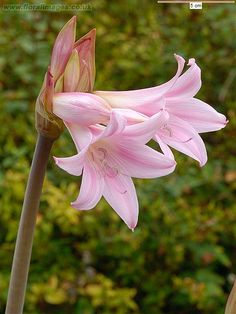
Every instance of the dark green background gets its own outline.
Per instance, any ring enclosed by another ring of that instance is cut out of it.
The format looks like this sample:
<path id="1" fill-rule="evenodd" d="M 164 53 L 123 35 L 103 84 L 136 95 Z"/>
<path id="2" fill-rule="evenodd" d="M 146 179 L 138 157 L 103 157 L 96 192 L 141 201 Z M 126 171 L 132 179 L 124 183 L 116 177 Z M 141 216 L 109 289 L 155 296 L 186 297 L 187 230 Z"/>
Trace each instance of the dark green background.
<path id="1" fill-rule="evenodd" d="M 36 137 L 34 126 L 34 104 L 50 59 L 51 48 L 58 32 L 65 22 L 74 14 L 78 16 L 77 37 L 81 36 L 92 28 L 97 27 L 96 62 L 96 89 L 133 89 L 157 85 L 171 78 L 177 69 L 173 54 L 177 53 L 186 58 L 195 57 L 202 70 L 203 85 L 198 97 L 212 105 L 227 116 L 230 121 L 226 128 L 216 133 L 203 134 L 210 159 L 205 167 L 199 168 L 198 163 L 174 151 L 178 165 L 176 171 L 168 177 L 152 180 L 135 180 L 140 203 L 140 216 L 137 228 L 133 234 L 103 200 L 90 212 L 78 212 L 69 206 L 78 194 L 80 178 L 71 176 L 59 169 L 50 161 L 44 187 L 37 223 L 25 310 L 25 314 L 81 314 L 124 314 L 128 313 L 147 314 L 223 314 L 226 299 L 235 276 L 236 258 L 236 214 L 235 193 L 236 187 L 235 138 L 236 121 L 235 117 L 236 43 L 235 5 L 203 5 L 203 11 L 192 11 L 185 5 L 158 5 L 156 1 L 108 1 L 98 0 L 90 2 L 90 10 L 78 11 L 0 11 L 0 203 L 0 313 L 4 312 L 10 268 L 23 196 Z M 53 148 L 53 156 L 70 156 L 75 152 L 73 143 L 65 131 Z"/>

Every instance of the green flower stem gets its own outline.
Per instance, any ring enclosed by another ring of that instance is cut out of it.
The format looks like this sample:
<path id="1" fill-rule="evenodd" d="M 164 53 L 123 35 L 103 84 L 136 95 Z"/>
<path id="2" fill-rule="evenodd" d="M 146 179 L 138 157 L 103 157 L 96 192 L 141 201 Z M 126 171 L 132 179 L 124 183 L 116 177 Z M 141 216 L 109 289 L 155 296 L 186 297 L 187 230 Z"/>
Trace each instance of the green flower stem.
<path id="1" fill-rule="evenodd" d="M 34 231 L 39 205 L 46 168 L 52 146 L 55 139 L 45 137 L 39 134 L 38 136 L 30 173 L 26 189 L 24 201 L 19 225 L 13 261 L 6 310 L 5 314 L 23 314 L 23 309 L 28 275 L 31 255 Z"/>

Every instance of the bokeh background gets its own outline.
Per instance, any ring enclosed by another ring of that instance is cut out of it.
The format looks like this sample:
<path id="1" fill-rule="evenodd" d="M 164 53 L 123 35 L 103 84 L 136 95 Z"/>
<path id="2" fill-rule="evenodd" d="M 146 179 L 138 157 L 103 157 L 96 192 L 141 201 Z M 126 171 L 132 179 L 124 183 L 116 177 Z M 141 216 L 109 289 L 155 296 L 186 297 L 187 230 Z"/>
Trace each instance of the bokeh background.
<path id="1" fill-rule="evenodd" d="M 157 85 L 171 78 L 177 69 L 173 54 L 177 53 L 186 58 L 195 57 L 202 70 L 203 86 L 197 97 L 207 102 L 226 115 L 230 121 L 226 128 L 218 132 L 203 135 L 210 159 L 205 167 L 200 168 L 196 162 L 174 151 L 178 164 L 176 172 L 165 178 L 135 181 L 140 203 L 140 216 L 137 228 L 133 234 L 103 200 L 91 212 L 79 212 L 70 207 L 70 203 L 78 195 L 80 178 L 71 176 L 57 168 L 51 159 L 49 165 L 37 222 L 25 309 L 25 314 L 98 314 L 124 314 L 128 313 L 145 314 L 221 314 L 236 274 L 236 205 L 235 201 L 236 179 L 235 149 L 236 123 L 235 115 L 236 49 L 236 5 L 204 5 L 202 11 L 190 10 L 187 5 L 162 5 L 150 0 L 145 1 L 139 0 L 114 1 L 96 0 L 79 10 L 57 11 L 8 11 L 0 9 L 0 225 L 0 313 L 4 313 L 12 257 L 24 192 L 37 134 L 34 127 L 34 105 L 48 64 L 53 43 L 58 32 L 67 20 L 73 15 L 78 16 L 77 37 L 81 36 L 92 28 L 97 27 L 96 62 L 96 89 L 135 89 Z M 70 156 L 76 151 L 66 130 L 53 147 L 53 156 Z M 75 4 L 67 0 L 64 4 Z M 82 5 L 87 2 L 75 2 Z"/>

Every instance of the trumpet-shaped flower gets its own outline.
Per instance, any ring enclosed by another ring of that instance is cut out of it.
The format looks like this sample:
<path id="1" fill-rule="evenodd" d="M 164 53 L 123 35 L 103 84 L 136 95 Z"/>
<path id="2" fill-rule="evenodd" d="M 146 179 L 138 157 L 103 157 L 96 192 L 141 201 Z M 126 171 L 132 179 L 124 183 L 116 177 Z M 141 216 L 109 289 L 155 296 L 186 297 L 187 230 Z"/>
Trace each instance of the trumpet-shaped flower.
<path id="1" fill-rule="evenodd" d="M 159 86 L 138 90 L 117 92 L 113 91 L 93 91 L 95 75 L 95 29 L 75 42 L 75 33 L 76 21 L 74 16 L 64 27 L 59 34 L 54 45 L 50 66 L 45 76 L 44 83 L 37 102 L 38 111 L 42 116 L 45 112 L 54 121 L 56 116 L 66 125 L 75 143 L 78 152 L 75 156 L 64 158 L 55 158 L 57 165 L 69 173 L 78 176 L 83 175 L 79 196 L 72 204 L 76 209 L 87 210 L 93 208 L 103 196 L 130 228 L 134 229 L 137 223 L 138 215 L 138 202 L 132 178 L 151 178 L 163 176 L 172 172 L 176 168 L 173 154 L 169 147 L 174 148 L 195 159 L 203 166 L 207 160 L 206 148 L 199 134 L 205 132 L 218 130 L 224 127 L 227 123 L 225 116 L 219 113 L 209 105 L 194 97 L 201 87 L 201 71 L 193 58 L 189 60 L 189 69 L 182 74 L 185 62 L 182 57 L 175 55 L 178 65 L 177 71 L 173 78 Z M 152 138 L 158 142 L 163 154 L 154 150 L 146 145 Z"/>
<path id="2" fill-rule="evenodd" d="M 87 210 L 96 206 L 102 195 L 128 226 L 130 229 L 134 229 L 137 223 L 138 217 L 138 202 L 134 185 L 131 177 L 140 178 L 153 178 L 166 175 L 174 171 L 176 162 L 170 157 L 162 154 L 145 145 L 154 135 L 157 129 L 162 127 L 166 122 L 169 115 L 165 112 L 161 112 L 141 123 L 127 126 L 126 119 L 116 112 L 112 112 L 110 120 L 107 127 L 99 126 L 83 127 L 76 124 L 66 123 L 69 130 L 75 143 L 78 153 L 74 156 L 66 158 L 55 158 L 56 164 L 61 168 L 73 175 L 79 176 L 83 173 L 82 181 L 79 195 L 76 201 L 72 202 L 72 206 L 81 210 Z"/>
<path id="3" fill-rule="evenodd" d="M 111 108 L 105 100 L 100 97 L 93 94 L 87 93 L 73 92 L 71 93 L 58 93 L 54 95 L 53 100 L 53 113 L 66 122 L 87 126 L 98 123 L 107 124 L 110 118 Z"/>
<path id="4" fill-rule="evenodd" d="M 151 116 L 161 110 L 166 110 L 169 114 L 170 118 L 164 127 L 156 133 L 156 140 L 161 139 L 164 145 L 166 144 L 197 160 L 202 167 L 207 162 L 207 155 L 204 143 L 198 133 L 213 131 L 219 130 L 225 126 L 227 122 L 225 116 L 219 113 L 209 105 L 194 97 L 201 87 L 201 72 L 194 59 L 190 59 L 188 64 L 190 67 L 185 73 L 181 75 L 185 62 L 182 57 L 175 55 L 178 65 L 177 71 L 174 77 L 166 83 L 155 87 L 130 91 L 96 91 L 95 94 L 105 99 L 112 108 L 130 108 L 148 116 Z"/>

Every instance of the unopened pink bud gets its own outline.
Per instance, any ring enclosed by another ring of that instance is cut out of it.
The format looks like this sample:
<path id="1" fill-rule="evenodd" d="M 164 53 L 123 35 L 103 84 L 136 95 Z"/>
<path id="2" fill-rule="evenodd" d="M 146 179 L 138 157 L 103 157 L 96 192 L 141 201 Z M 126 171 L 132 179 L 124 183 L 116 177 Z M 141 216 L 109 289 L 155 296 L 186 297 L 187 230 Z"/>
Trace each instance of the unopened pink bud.
<path id="1" fill-rule="evenodd" d="M 64 71 L 66 65 L 69 59 L 74 46 L 76 31 L 76 18 L 75 16 L 70 20 L 69 20 L 65 26 L 62 29 L 58 35 L 53 48 L 51 60 L 51 71 L 54 77 L 55 82 L 56 81 Z"/>
<path id="2" fill-rule="evenodd" d="M 93 89 L 95 77 L 95 47 L 96 29 L 92 29 L 92 30 L 80 39 L 75 43 L 74 47 L 77 51 L 79 56 L 80 66 L 80 74 L 78 86 L 76 91 L 85 92 L 91 92 Z"/>

